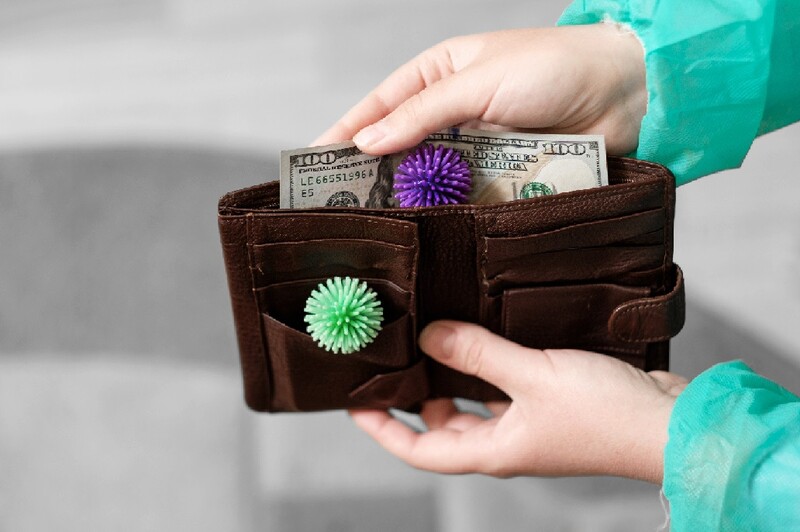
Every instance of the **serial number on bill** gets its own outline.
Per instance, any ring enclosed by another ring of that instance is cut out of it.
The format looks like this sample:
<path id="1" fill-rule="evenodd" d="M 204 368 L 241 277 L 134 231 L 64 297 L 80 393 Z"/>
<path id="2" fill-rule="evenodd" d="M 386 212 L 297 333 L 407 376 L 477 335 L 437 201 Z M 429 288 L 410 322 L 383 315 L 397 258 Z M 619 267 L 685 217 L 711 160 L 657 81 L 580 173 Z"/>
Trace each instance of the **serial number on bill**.
<path id="1" fill-rule="evenodd" d="M 303 187 L 359 180 L 373 178 L 375 174 L 374 170 L 370 169 L 363 170 L 357 170 L 348 172 L 300 177 L 299 180 L 299 185 Z"/>

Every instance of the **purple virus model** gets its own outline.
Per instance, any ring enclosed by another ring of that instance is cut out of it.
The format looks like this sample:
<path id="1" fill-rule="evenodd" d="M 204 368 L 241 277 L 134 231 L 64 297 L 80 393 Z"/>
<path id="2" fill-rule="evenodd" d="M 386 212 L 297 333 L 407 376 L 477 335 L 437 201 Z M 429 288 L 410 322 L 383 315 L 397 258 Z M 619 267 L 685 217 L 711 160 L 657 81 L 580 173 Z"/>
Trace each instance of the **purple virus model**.
<path id="1" fill-rule="evenodd" d="M 395 196 L 401 207 L 417 207 L 467 203 L 471 189 L 471 175 L 467 162 L 462 159 L 460 153 L 454 149 L 424 144 L 409 154 L 398 167 L 394 177 Z"/>

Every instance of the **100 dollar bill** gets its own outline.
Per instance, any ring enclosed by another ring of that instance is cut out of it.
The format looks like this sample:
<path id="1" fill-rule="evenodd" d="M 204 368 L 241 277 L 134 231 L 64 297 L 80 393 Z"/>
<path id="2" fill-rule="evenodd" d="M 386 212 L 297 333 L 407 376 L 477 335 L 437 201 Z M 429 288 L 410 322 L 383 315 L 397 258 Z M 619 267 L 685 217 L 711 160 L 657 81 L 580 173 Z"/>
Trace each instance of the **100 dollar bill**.
<path id="1" fill-rule="evenodd" d="M 538 135 L 452 128 L 429 136 L 425 142 L 457 150 L 470 167 L 473 187 L 469 203 L 488 204 L 601 186 L 608 184 L 604 138 L 598 135 Z M 281 152 L 280 208 L 307 208 L 327 206 L 343 206 L 377 208 L 396 207 L 400 205 L 393 195 L 394 172 L 410 151 L 382 156 L 369 155 L 362 152 L 351 142 Z"/>

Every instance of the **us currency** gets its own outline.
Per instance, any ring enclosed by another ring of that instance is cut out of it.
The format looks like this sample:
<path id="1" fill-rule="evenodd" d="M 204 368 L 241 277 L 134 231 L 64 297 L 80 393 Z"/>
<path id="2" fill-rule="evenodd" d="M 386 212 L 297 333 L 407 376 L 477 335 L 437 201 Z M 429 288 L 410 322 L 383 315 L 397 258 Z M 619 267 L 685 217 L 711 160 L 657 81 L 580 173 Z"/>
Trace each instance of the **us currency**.
<path id="1" fill-rule="evenodd" d="M 452 128 L 428 136 L 425 142 L 457 150 L 467 162 L 471 171 L 473 189 L 469 199 L 472 204 L 496 203 L 608 185 L 604 138 L 599 135 L 553 135 L 514 133 Z M 280 208 L 306 208 L 332 206 L 383 208 L 399 206 L 392 190 L 395 170 L 411 150 L 383 156 L 364 154 L 351 141 L 337 144 L 281 152 Z"/>

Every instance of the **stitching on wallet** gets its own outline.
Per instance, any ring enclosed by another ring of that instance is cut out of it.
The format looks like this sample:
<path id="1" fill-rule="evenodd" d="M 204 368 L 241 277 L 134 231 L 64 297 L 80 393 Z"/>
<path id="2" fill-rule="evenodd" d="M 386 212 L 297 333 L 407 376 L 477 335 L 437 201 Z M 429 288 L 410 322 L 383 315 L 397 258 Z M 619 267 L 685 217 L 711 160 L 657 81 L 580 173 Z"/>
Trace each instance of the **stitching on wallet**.
<path id="1" fill-rule="evenodd" d="M 261 373 L 258 378 L 263 380 L 266 390 L 264 390 L 266 408 L 272 408 L 274 401 L 274 387 L 269 349 L 263 322 L 260 318 L 263 311 L 255 291 L 254 265 L 252 251 L 252 214 L 248 214 L 244 219 L 246 235 L 246 250 L 249 284 L 250 284 L 249 297 L 251 298 L 249 302 L 258 314 L 258 329 L 260 352 L 255 354 L 248 352 L 247 356 L 249 369 Z M 241 297 L 244 302 L 246 296 L 242 293 Z"/>
<path id="2" fill-rule="evenodd" d="M 246 223 L 246 219 L 241 216 L 230 217 L 224 216 L 220 216 L 220 222 L 226 225 L 240 226 L 244 226 Z"/>
<path id="3" fill-rule="evenodd" d="M 354 213 L 347 213 L 351 215 L 337 214 L 307 213 L 322 217 L 333 216 L 335 220 L 346 222 L 364 223 L 382 226 L 388 225 L 394 228 L 401 229 L 403 233 L 403 238 L 413 237 L 413 244 L 396 244 L 403 246 L 416 246 L 418 239 L 414 222 L 389 220 L 383 217 L 379 220 L 368 219 L 363 216 L 353 216 Z M 282 216 L 283 213 L 260 213 L 258 214 L 250 213 L 259 219 L 269 220 L 273 218 L 289 218 L 297 215 L 287 213 Z M 255 245 L 255 243 L 248 238 L 248 245 Z M 387 242 L 385 239 L 375 239 L 376 241 Z"/>

